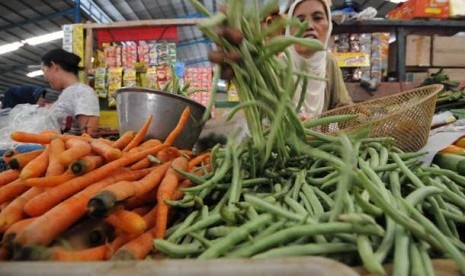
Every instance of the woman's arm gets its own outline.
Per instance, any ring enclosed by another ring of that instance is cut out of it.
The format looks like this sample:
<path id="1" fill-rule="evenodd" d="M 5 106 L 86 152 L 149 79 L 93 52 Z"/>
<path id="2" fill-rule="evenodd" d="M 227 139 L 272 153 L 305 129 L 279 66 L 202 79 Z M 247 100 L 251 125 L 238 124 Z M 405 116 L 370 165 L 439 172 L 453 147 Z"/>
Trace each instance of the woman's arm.
<path id="1" fill-rule="evenodd" d="M 99 121 L 99 117 L 95 116 L 82 115 L 78 115 L 77 118 L 79 126 L 81 133 L 86 133 L 92 136 L 96 135 L 97 133 Z"/>
<path id="2" fill-rule="evenodd" d="M 346 86 L 343 79 L 342 72 L 337 63 L 337 62 L 331 54 L 328 54 L 327 65 L 327 76 L 328 80 L 327 84 L 327 88 L 331 94 L 329 106 L 329 110 L 336 108 L 345 106 L 353 104 L 353 103 Z"/>

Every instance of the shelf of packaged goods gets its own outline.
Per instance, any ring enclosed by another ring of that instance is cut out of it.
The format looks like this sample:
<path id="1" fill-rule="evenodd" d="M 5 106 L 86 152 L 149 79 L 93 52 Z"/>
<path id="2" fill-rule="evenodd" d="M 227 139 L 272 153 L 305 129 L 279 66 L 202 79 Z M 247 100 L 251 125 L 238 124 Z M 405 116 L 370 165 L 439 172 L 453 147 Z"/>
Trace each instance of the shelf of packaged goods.
<path id="1" fill-rule="evenodd" d="M 431 19 L 427 20 L 421 20 L 379 20 L 351 21 L 342 23 L 334 26 L 333 34 L 348 33 L 362 33 L 387 32 L 395 34 L 398 46 L 396 58 L 397 62 L 397 66 L 396 70 L 399 81 L 405 81 L 406 77 L 406 67 L 404 62 L 406 58 L 406 36 L 411 34 L 430 35 L 437 35 L 448 36 L 455 35 L 456 33 L 465 31 L 465 20 L 435 20 Z"/>

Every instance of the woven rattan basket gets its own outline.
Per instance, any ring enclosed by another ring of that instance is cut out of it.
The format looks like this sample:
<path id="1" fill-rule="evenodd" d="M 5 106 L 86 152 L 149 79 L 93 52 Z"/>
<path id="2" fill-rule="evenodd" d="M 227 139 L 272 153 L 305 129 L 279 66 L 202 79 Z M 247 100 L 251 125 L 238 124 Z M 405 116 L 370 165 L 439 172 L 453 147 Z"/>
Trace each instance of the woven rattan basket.
<path id="1" fill-rule="evenodd" d="M 370 137 L 392 137 L 396 139 L 396 146 L 405 151 L 418 151 L 427 143 L 433 115 L 435 110 L 437 95 L 442 89 L 442 85 L 437 84 L 417 88 L 393 95 L 363 102 L 353 105 L 335 109 L 321 114 L 319 118 L 336 115 L 351 114 L 359 114 L 358 119 L 353 121 L 323 126 L 319 131 L 326 132 L 336 132 L 343 131 L 347 133 L 351 133 L 365 128 L 370 129 Z"/>

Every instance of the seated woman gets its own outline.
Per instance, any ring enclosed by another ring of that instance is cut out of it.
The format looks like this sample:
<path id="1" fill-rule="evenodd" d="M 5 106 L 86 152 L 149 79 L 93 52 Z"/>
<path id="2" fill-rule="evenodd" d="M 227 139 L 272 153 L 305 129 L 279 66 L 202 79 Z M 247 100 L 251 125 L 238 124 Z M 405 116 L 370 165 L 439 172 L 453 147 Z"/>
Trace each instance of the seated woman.
<path id="1" fill-rule="evenodd" d="M 63 130 L 66 128 L 68 118 L 72 118 L 73 122 L 71 130 L 80 133 L 86 133 L 90 135 L 96 135 L 99 123 L 100 109 L 98 99 L 93 89 L 84 83 L 79 82 L 78 76 L 80 57 L 74 54 L 61 49 L 55 49 L 46 53 L 42 58 L 42 68 L 45 78 L 53 89 L 58 90 L 62 90 L 57 100 L 53 104 L 51 108 L 58 120 Z"/>
<path id="2" fill-rule="evenodd" d="M 44 105 L 45 101 L 46 90 L 42 87 L 31 85 L 21 85 L 21 86 L 9 88 L 5 93 L 4 97 L 2 101 L 2 108 L 12 108 L 19 104 L 37 104 L 42 107 Z"/>

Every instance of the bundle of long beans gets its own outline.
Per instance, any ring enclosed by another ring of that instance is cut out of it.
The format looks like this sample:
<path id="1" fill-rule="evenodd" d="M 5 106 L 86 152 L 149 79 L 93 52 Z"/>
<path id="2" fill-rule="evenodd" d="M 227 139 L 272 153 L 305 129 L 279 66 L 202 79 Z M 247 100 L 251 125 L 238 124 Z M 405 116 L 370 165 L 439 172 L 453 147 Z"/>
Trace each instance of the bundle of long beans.
<path id="1" fill-rule="evenodd" d="M 178 208 L 178 219 L 169 230 L 165 240 L 155 240 L 155 249 L 169 256 L 179 258 L 251 257 L 256 258 L 308 255 L 321 255 L 328 256 L 352 265 L 362 264 L 371 272 L 385 274 L 383 263 L 394 262 L 394 275 L 435 275 L 430 258 L 443 257 L 453 258 L 465 274 L 464 243 L 460 228 L 465 221 L 463 212 L 465 208 L 465 178 L 454 172 L 434 167 L 422 167 L 416 159 L 422 153 L 405 153 L 394 146 L 394 141 L 389 138 L 366 138 L 370 130 L 362 130 L 356 133 L 331 136 L 315 131 L 315 127 L 351 120 L 354 116 L 327 117 L 302 124 L 298 119 L 291 101 L 297 81 L 305 79 L 277 61 L 268 48 L 273 41 L 284 41 L 282 37 L 267 41 L 261 32 L 258 15 L 256 7 L 248 13 L 243 13 L 243 1 L 229 1 L 228 11 L 213 16 L 207 13 L 197 1 L 191 1 L 210 18 L 200 28 L 206 34 L 229 51 L 238 51 L 246 64 L 243 68 L 233 64 L 235 79 L 251 135 L 238 143 L 232 135 L 224 147 L 218 146 L 212 149 L 211 172 L 206 168 L 199 175 L 179 172 L 198 185 L 184 190 L 185 195 L 182 200 L 168 203 Z M 246 36 L 237 47 L 229 44 L 211 30 L 218 24 L 240 27 Z M 270 123 L 268 127 L 263 125 L 263 118 Z"/>

